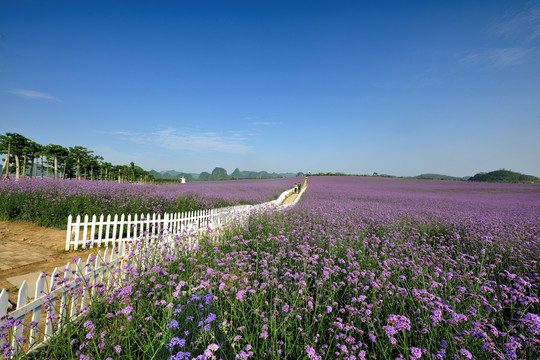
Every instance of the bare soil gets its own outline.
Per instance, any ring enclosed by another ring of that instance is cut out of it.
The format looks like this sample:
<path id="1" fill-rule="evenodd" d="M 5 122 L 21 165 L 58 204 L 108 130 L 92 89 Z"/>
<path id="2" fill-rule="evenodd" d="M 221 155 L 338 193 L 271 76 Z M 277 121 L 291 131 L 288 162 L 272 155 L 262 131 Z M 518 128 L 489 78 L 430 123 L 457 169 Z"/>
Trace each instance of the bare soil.
<path id="1" fill-rule="evenodd" d="M 65 252 L 66 230 L 41 227 L 34 224 L 20 221 L 0 221 L 0 289 L 8 290 L 10 303 L 15 304 L 17 296 L 17 286 L 7 279 L 28 275 L 27 281 L 35 281 L 35 273 L 43 272 L 51 274 L 57 266 L 60 270 L 76 256 L 85 260 L 88 255 L 97 253 L 97 249 Z"/>

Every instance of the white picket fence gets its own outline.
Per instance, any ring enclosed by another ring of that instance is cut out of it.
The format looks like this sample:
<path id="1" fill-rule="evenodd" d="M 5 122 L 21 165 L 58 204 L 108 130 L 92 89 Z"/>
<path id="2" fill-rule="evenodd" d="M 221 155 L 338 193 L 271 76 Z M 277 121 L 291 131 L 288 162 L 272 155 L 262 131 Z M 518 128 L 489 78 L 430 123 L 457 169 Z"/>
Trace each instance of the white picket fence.
<path id="1" fill-rule="evenodd" d="M 144 234 L 151 234 L 156 235 L 161 230 L 166 230 L 172 233 L 180 233 L 184 231 L 201 231 L 214 230 L 232 221 L 241 221 L 256 207 L 249 205 L 240 205 L 231 207 L 170 214 L 166 214 L 126 215 L 109 215 L 105 218 L 103 214 L 98 218 L 95 214 L 91 218 L 86 214 L 83 218 L 79 215 L 74 219 L 69 215 L 66 236 L 66 250 L 88 247 L 117 245 L 125 240 L 134 239 Z"/>
<path id="2" fill-rule="evenodd" d="M 0 350 L 7 346 L 11 348 L 0 353 L 0 359 L 4 358 L 4 354 L 14 355 L 31 350 L 35 350 L 57 332 L 69 321 L 73 321 L 83 314 L 100 288 L 109 288 L 113 281 L 120 275 L 119 270 L 124 260 L 125 245 L 121 243 L 120 247 L 106 248 L 103 254 L 99 251 L 95 257 L 89 256 L 84 264 L 80 258 L 76 263 L 74 269 L 69 262 L 64 269 L 55 268 L 51 275 L 42 273 L 36 282 L 34 294 L 29 294 L 29 285 L 25 280 L 19 290 L 16 309 L 7 315 L 8 303 L 8 293 L 4 288 L 0 294 Z M 29 295 L 34 299 L 27 304 Z"/>
<path id="3" fill-rule="evenodd" d="M 120 271 L 128 260 L 129 244 L 133 239 L 144 238 L 146 242 L 155 241 L 160 235 L 166 241 L 170 241 L 176 234 L 189 233 L 195 236 L 203 232 L 216 230 L 230 223 L 239 224 L 248 219 L 250 213 L 272 209 L 280 205 L 286 197 L 293 193 L 291 189 L 283 192 L 276 200 L 256 205 L 243 205 L 217 209 L 161 215 L 131 215 L 90 217 L 86 215 L 82 218 L 69 216 L 66 239 L 66 250 L 82 247 L 106 247 L 103 254 L 99 250 L 95 257 L 89 256 L 84 264 L 80 258 L 73 269 L 69 263 L 61 271 L 56 267 L 50 277 L 44 273 L 37 279 L 33 298 L 29 303 L 28 285 L 25 280 L 19 290 L 17 302 L 15 310 L 8 314 L 8 293 L 4 288 L 0 294 L 0 359 L 4 359 L 5 346 L 10 347 L 11 354 L 37 350 L 54 334 L 61 331 L 63 326 L 69 321 L 73 321 L 82 315 L 100 289 L 109 289 L 118 278 L 125 275 Z M 306 182 L 296 201 L 296 203 L 307 186 Z"/>

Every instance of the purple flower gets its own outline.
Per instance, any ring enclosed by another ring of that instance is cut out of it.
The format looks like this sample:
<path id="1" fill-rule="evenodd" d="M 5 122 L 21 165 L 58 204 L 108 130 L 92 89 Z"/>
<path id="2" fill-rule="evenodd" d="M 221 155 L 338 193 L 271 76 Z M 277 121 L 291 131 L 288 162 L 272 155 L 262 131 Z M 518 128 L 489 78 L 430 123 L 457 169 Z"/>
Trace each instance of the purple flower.
<path id="1" fill-rule="evenodd" d="M 170 351 L 172 351 L 172 348 L 176 347 L 174 346 L 178 346 L 181 348 L 185 346 L 186 341 L 185 339 L 181 339 L 177 337 L 173 337 L 167 346 Z"/>
<path id="2" fill-rule="evenodd" d="M 309 359 L 312 360 L 320 360 L 321 358 L 321 356 L 318 356 L 313 348 L 308 345 L 305 346 L 306 353 Z"/>
<path id="3" fill-rule="evenodd" d="M 131 305 L 126 306 L 123 310 L 122 308 L 121 313 L 126 315 L 130 315 L 133 310 L 133 306 Z"/>
<path id="4" fill-rule="evenodd" d="M 458 354 L 468 359 L 472 359 L 473 357 L 471 353 L 466 349 L 464 348 L 460 348 L 462 349 L 458 350 Z"/>
<path id="5" fill-rule="evenodd" d="M 243 297 L 245 296 L 246 292 L 246 290 L 242 290 L 238 291 L 236 295 L 236 299 L 240 301 L 243 301 Z"/>
<path id="6" fill-rule="evenodd" d="M 410 347 L 411 357 L 411 359 L 416 360 L 416 359 L 420 359 L 422 355 L 422 350 L 420 348 L 414 347 Z"/>
<path id="7" fill-rule="evenodd" d="M 172 321 L 167 324 L 166 325 L 166 329 L 176 329 L 178 326 L 178 321 L 173 319 Z"/>
<path id="8" fill-rule="evenodd" d="M 533 313 L 527 313 L 520 321 L 524 324 L 529 332 L 531 332 L 536 335 L 540 335 L 540 316 Z"/>

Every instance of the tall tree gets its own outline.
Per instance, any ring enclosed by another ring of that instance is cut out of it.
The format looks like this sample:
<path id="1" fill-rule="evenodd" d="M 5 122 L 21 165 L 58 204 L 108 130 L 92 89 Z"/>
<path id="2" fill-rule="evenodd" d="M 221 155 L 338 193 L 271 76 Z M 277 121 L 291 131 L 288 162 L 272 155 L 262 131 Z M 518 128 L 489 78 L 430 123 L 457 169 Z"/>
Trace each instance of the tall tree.
<path id="1" fill-rule="evenodd" d="M 69 153 L 68 149 L 60 145 L 52 144 L 48 144 L 50 145 L 46 145 L 45 150 L 47 154 L 47 156 L 52 158 L 53 160 L 54 178 L 58 178 L 58 159 L 61 158 L 67 157 L 68 153 Z"/>
<path id="2" fill-rule="evenodd" d="M 102 156 L 96 155 L 90 155 L 87 159 L 87 165 L 90 169 L 90 179 L 94 181 L 94 169 L 99 169 L 101 165 L 101 162 L 104 160 Z"/>
<path id="3" fill-rule="evenodd" d="M 111 177 L 111 172 L 113 168 L 113 167 L 112 163 L 108 162 L 103 162 L 101 163 L 100 172 L 100 178 L 102 179 L 109 180 L 110 175 Z M 104 176 L 103 174 L 104 171 Z"/>
<path id="4" fill-rule="evenodd" d="M 9 170 L 10 156 L 11 144 L 9 141 L 5 150 L 6 156 L 2 169 L 2 176 L 4 176 L 4 168 L 5 170 L 5 177 L 6 179 L 9 175 Z"/>
<path id="5" fill-rule="evenodd" d="M 28 153 L 30 169 L 30 173 L 29 176 L 32 177 L 37 176 L 37 154 L 41 149 L 42 147 L 43 146 L 33 141 L 29 141 L 28 148 Z"/>
<path id="6" fill-rule="evenodd" d="M 89 150 L 85 147 L 79 146 L 69 147 L 69 152 L 70 156 L 74 159 L 77 165 L 76 177 L 79 179 L 81 178 L 81 165 L 85 171 L 89 162 L 89 158 L 93 153 L 94 152 Z"/>
<path id="7" fill-rule="evenodd" d="M 8 148 L 11 155 L 7 157 L 8 161 L 7 170 L 9 169 L 9 162 L 11 162 L 11 156 L 12 156 L 15 163 L 16 168 L 15 175 L 18 180 L 20 176 L 20 167 L 21 157 L 24 153 L 25 149 L 28 145 L 30 141 L 29 139 L 17 133 L 7 133 L 4 135 L 0 135 L 0 151 L 7 153 Z"/>

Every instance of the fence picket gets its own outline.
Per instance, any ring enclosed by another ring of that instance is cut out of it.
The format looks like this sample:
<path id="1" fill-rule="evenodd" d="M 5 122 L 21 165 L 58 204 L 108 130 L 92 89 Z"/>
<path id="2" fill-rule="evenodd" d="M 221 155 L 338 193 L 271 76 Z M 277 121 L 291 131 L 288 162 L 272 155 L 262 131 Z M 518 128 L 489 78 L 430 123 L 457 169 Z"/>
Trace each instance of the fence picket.
<path id="1" fill-rule="evenodd" d="M 95 257 L 95 264 L 92 270 L 94 270 L 93 281 L 93 285 L 97 284 L 100 280 L 100 272 L 99 270 L 101 266 L 101 260 L 102 262 L 101 254 L 101 250 L 100 250 Z M 95 298 L 97 290 L 95 285 L 92 290 L 92 298 Z"/>
<path id="2" fill-rule="evenodd" d="M 105 215 L 101 214 L 99 220 L 98 238 L 97 243 L 98 241 L 98 246 L 101 247 L 102 245 L 103 227 L 104 220 L 104 216 Z"/>
<path id="3" fill-rule="evenodd" d="M 138 214 L 135 214 L 134 217 L 134 221 L 132 227 L 131 225 L 133 232 L 133 239 L 137 238 L 138 234 L 137 230 L 138 218 Z"/>
<path id="4" fill-rule="evenodd" d="M 143 225 L 142 227 L 144 220 L 144 215 L 140 213 L 139 220 L 135 225 L 136 228 L 138 228 L 137 237 L 139 237 L 143 235 Z"/>
<path id="5" fill-rule="evenodd" d="M 78 301 L 80 297 L 80 292 L 76 289 L 80 289 L 81 286 L 80 283 L 75 284 L 77 285 L 71 287 L 72 293 L 71 303 L 70 310 L 70 318 L 72 318 L 77 314 L 78 306 Z M 75 279 L 79 278 L 78 273 L 78 267 L 80 264 L 80 258 L 75 265 L 75 270 L 71 272 L 75 274 L 74 275 Z"/>
<path id="6" fill-rule="evenodd" d="M 32 310 L 32 316 L 31 321 L 37 325 L 31 327 L 29 338 L 30 347 L 38 342 L 39 335 L 39 331 L 41 319 L 42 306 L 40 305 Z M 42 272 L 36 281 L 34 300 L 36 300 L 44 296 L 43 292 L 44 288 L 45 280 Z"/>
<path id="7" fill-rule="evenodd" d="M 66 251 L 69 251 L 71 246 L 71 235 L 72 219 L 72 215 L 69 215 L 68 217 L 68 221 L 66 233 Z"/>
<path id="8" fill-rule="evenodd" d="M 83 266 L 82 259 L 78 259 L 76 267 L 77 265 L 76 274 L 77 278 L 81 279 L 81 286 L 82 290 L 80 306 L 78 310 L 81 311 L 87 306 L 88 290 L 87 285 L 87 281 L 85 280 L 84 269 L 87 267 Z"/>
<path id="9" fill-rule="evenodd" d="M 21 343 L 17 339 L 21 338 L 23 331 L 24 313 L 19 317 L 15 319 L 20 320 L 19 324 L 15 326 L 14 333 L 13 331 L 12 345 L 18 353 L 21 349 Z M 19 309 L 25 305 L 26 305 L 28 297 L 28 285 L 25 279 L 22 284 L 19 290 L 17 302 L 17 309 Z"/>
<path id="10" fill-rule="evenodd" d="M 123 234 L 125 222 L 125 214 L 121 214 L 120 222 L 119 237 L 117 238 L 121 239 L 123 238 Z"/>
<path id="11" fill-rule="evenodd" d="M 113 223 L 112 240 L 114 242 L 116 241 L 117 237 L 118 218 L 118 214 L 115 214 Z"/>
<path id="12" fill-rule="evenodd" d="M 107 217 L 106 224 L 105 241 L 105 246 L 109 246 L 110 229 L 111 221 L 111 214 L 108 214 Z"/>
<path id="13" fill-rule="evenodd" d="M 83 231 L 83 235 L 82 239 L 83 239 L 85 245 L 87 244 L 88 238 L 87 240 L 88 232 L 88 226 L 89 224 L 88 215 L 85 215 L 84 218 Z M 93 241 L 90 245 L 90 247 L 93 247 Z"/>
<path id="14" fill-rule="evenodd" d="M 146 218 L 147 219 L 146 226 L 146 233 L 149 234 L 150 234 L 151 230 L 151 224 L 150 213 L 147 213 Z"/>
<path id="15" fill-rule="evenodd" d="M 127 223 L 127 228 L 126 237 L 127 239 L 131 238 L 130 233 L 131 235 L 131 223 L 132 225 L 131 218 L 131 214 L 128 214 Z"/>
<path id="16" fill-rule="evenodd" d="M 56 314 L 55 307 L 55 297 L 53 297 L 48 301 L 46 309 L 47 314 L 45 328 L 45 335 L 44 339 L 47 340 L 52 336 L 53 332 L 53 322 Z M 55 268 L 51 276 L 49 291 L 51 292 L 56 289 L 56 280 L 58 276 L 59 272 L 57 268 Z"/>
<path id="17" fill-rule="evenodd" d="M 103 262 L 102 266 L 103 270 L 101 271 L 100 278 L 102 280 L 100 280 L 105 286 L 109 275 L 107 274 L 109 265 L 111 261 L 109 259 L 110 257 L 109 252 L 109 248 L 106 248 L 103 254 L 103 259 L 102 257 Z"/>
<path id="18" fill-rule="evenodd" d="M 93 243 L 95 242 L 95 238 L 96 220 L 96 215 L 94 214 L 93 213 L 91 225 L 90 238 L 89 240 Z"/>
<path id="19" fill-rule="evenodd" d="M 81 218 L 79 214 L 78 216 L 77 214 L 76 221 L 74 228 L 74 242 L 75 250 L 77 250 L 79 246 L 79 238 L 80 226 L 80 222 Z"/>
<path id="20" fill-rule="evenodd" d="M 5 317 L 3 316 L 7 316 L 7 309 L 9 301 L 8 300 L 8 293 L 4 288 L 0 294 L 0 326 L 4 324 L 6 322 L 3 318 Z M 3 338 L 5 337 L 0 337 L 0 348 L 3 348 L 4 342 L 5 344 L 8 340 Z M 4 332 L 0 332 L 1 335 Z M 3 330 L 6 331 L 8 330 Z"/>
<path id="21" fill-rule="evenodd" d="M 68 291 L 64 291 L 61 296 L 59 312 L 58 323 L 58 330 L 60 330 L 64 323 L 67 323 L 68 319 L 67 315 L 68 297 L 69 294 Z M 65 268 L 64 273 L 64 277 L 61 284 L 58 285 L 63 287 L 63 283 L 69 283 L 69 280 L 71 272 L 71 265 L 72 264 L 68 263 Z"/>

